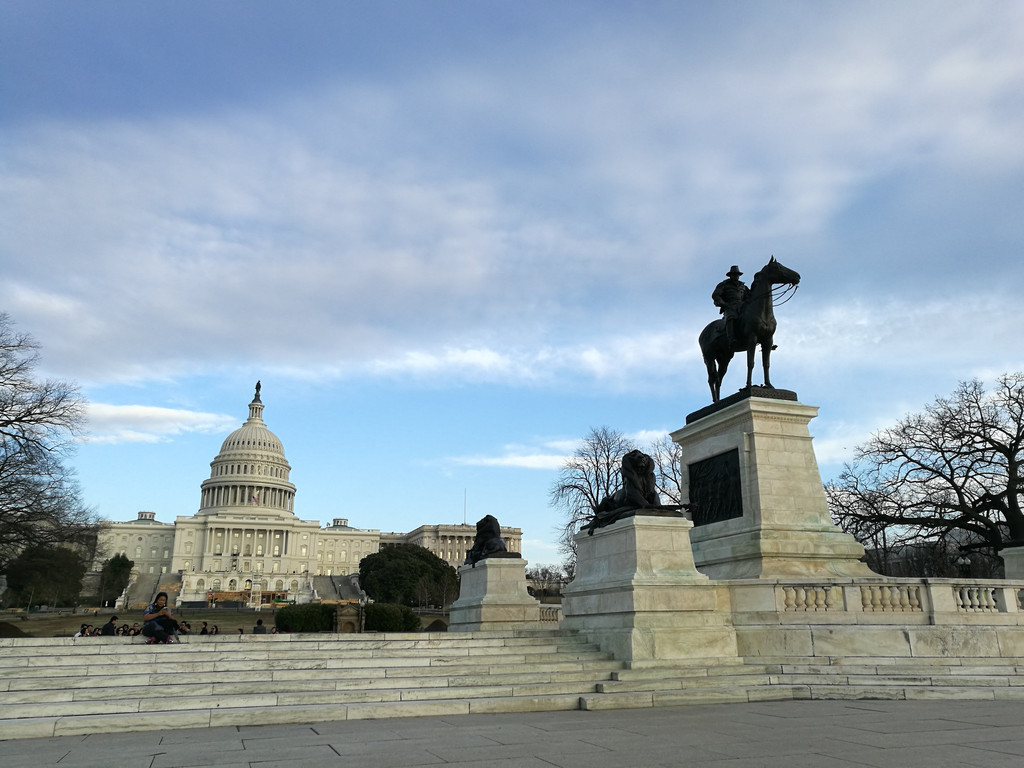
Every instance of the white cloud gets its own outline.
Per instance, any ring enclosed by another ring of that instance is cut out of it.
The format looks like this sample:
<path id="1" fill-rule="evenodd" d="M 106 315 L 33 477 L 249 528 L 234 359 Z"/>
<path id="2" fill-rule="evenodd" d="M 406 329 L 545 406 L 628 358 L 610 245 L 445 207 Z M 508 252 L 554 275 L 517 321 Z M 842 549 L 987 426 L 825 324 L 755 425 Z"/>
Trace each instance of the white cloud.
<path id="1" fill-rule="evenodd" d="M 496 456 L 471 456 L 453 457 L 447 461 L 457 465 L 503 468 L 534 469 L 549 471 L 559 471 L 565 462 L 581 444 L 582 438 L 565 440 L 545 440 L 534 446 L 513 445 L 504 447 L 503 454 Z M 642 430 L 624 435 L 643 450 L 653 442 L 658 441 L 667 436 L 667 431 L 659 430 Z"/>
<path id="2" fill-rule="evenodd" d="M 550 470 L 559 470 L 566 459 L 566 455 L 550 454 L 536 454 L 524 455 L 518 454 L 495 457 L 478 456 L 472 457 L 456 457 L 451 459 L 451 463 L 466 466 Z"/>
<path id="3" fill-rule="evenodd" d="M 219 434 L 239 425 L 237 418 L 225 415 L 151 406 L 133 405 L 113 405 L 90 402 L 87 406 L 87 420 L 89 431 L 86 441 L 95 443 L 166 442 L 176 435 L 191 432 Z"/>
<path id="4" fill-rule="evenodd" d="M 537 382 L 567 373 L 622 387 L 693 366 L 697 350 L 678 307 L 709 307 L 705 264 L 748 244 L 819 237 L 852 199 L 877 180 L 926 167 L 1010 176 L 1024 164 L 1024 118 L 1012 98 L 1024 86 L 1020 10 L 950 6 L 921 25 L 920 11 L 810 13 L 791 29 L 785 13 L 755 9 L 748 24 L 716 29 L 715 44 L 678 45 L 678 31 L 716 25 L 685 10 L 585 24 L 570 39 L 541 47 L 527 63 L 500 48 L 473 68 L 453 67 L 449 60 L 417 62 L 416 75 L 375 85 L 358 78 L 318 77 L 317 85 L 262 104 L 164 116 L 26 124 L 11 133 L 1 204 L 6 213 L 2 305 L 43 341 L 49 358 L 70 375 L 105 381 L 171 376 L 263 357 L 288 370 Z M 964 206 L 973 196 L 960 186 Z"/>

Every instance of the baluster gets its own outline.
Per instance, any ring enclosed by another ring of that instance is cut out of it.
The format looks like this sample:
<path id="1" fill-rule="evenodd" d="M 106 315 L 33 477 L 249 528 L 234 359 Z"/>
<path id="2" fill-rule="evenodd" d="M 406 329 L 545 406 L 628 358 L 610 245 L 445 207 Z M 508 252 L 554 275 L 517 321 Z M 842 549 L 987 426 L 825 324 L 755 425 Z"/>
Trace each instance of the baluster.
<path id="1" fill-rule="evenodd" d="M 871 585 L 871 598 L 872 610 L 877 612 L 882 610 L 881 592 L 881 588 L 876 585 Z"/>
<path id="2" fill-rule="evenodd" d="M 827 588 L 825 592 L 825 610 L 828 611 L 834 608 L 836 604 L 836 595 L 840 590 L 832 588 Z"/>
<path id="3" fill-rule="evenodd" d="M 966 587 L 959 587 L 955 589 L 956 593 L 958 608 L 962 610 L 969 610 L 969 599 Z"/>
<path id="4" fill-rule="evenodd" d="M 920 597 L 920 587 L 916 586 L 913 586 L 908 589 L 910 606 L 912 611 L 917 611 L 921 610 Z"/>
<path id="5" fill-rule="evenodd" d="M 891 611 L 890 594 L 890 588 L 888 585 L 880 586 L 880 595 L 881 609 L 883 612 L 887 612 Z"/>
<path id="6" fill-rule="evenodd" d="M 910 604 L 909 595 L 910 588 L 906 586 L 900 586 L 900 608 L 901 612 L 908 612 Z"/>
<path id="7" fill-rule="evenodd" d="M 985 609 L 991 612 L 996 610 L 996 603 L 994 593 L 994 589 L 990 588 L 985 588 L 983 593 L 984 597 Z"/>
<path id="8" fill-rule="evenodd" d="M 867 612 L 871 610 L 871 605 L 870 588 L 862 585 L 860 588 L 862 605 L 862 611 Z"/>
<path id="9" fill-rule="evenodd" d="M 822 611 L 826 610 L 827 588 L 823 587 L 815 589 L 815 611 Z"/>
<path id="10" fill-rule="evenodd" d="M 806 611 L 806 589 L 802 587 L 798 587 L 795 589 L 796 601 L 795 609 L 798 611 Z"/>
<path id="11" fill-rule="evenodd" d="M 784 611 L 789 612 L 794 610 L 795 598 L 795 590 L 791 587 L 783 587 L 784 597 Z"/>

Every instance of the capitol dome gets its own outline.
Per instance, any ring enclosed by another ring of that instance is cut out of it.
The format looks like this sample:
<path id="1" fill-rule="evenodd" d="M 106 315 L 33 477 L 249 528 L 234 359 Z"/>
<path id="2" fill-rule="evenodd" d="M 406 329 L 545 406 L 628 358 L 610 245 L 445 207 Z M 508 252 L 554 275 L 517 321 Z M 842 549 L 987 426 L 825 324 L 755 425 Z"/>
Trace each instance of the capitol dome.
<path id="1" fill-rule="evenodd" d="M 264 406 L 260 397 L 260 383 L 257 381 L 255 397 L 249 405 L 249 417 L 243 425 L 231 433 L 223 442 L 220 452 L 211 463 L 211 477 L 202 483 L 199 514 L 243 514 L 247 516 L 292 516 L 295 487 L 289 480 L 290 468 L 281 441 L 263 422 L 262 415 Z"/>
<path id="2" fill-rule="evenodd" d="M 258 400 L 250 404 L 250 417 L 243 426 L 231 433 L 223 442 L 220 453 L 221 457 L 230 454 L 240 453 L 265 452 L 284 458 L 284 451 L 280 440 L 263 424 L 261 416 L 252 414 L 253 406 L 257 404 Z M 261 409 L 263 404 L 258 404 Z"/>

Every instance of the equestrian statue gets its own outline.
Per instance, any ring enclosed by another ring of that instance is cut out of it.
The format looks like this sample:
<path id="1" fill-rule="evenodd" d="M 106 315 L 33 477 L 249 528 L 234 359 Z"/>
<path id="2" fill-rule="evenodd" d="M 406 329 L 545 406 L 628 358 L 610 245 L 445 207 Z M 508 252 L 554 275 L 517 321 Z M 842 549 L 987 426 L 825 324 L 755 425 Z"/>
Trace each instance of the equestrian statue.
<path id="1" fill-rule="evenodd" d="M 727 279 L 719 283 L 711 297 L 724 317 L 707 325 L 698 338 L 706 368 L 713 401 L 717 403 L 720 399 L 722 381 L 734 353 L 746 351 L 747 357 L 747 374 L 746 389 L 750 390 L 756 346 L 761 346 L 765 388 L 772 388 L 769 376 L 771 350 L 775 349 L 773 338 L 777 325 L 773 310 L 776 296 L 772 294 L 776 285 L 787 286 L 789 290 L 780 290 L 779 297 L 795 291 L 799 284 L 800 275 L 777 261 L 774 256 L 754 277 L 749 289 L 739 278 L 743 273 L 734 265 L 727 274 Z M 785 303 L 788 297 L 778 303 Z"/>

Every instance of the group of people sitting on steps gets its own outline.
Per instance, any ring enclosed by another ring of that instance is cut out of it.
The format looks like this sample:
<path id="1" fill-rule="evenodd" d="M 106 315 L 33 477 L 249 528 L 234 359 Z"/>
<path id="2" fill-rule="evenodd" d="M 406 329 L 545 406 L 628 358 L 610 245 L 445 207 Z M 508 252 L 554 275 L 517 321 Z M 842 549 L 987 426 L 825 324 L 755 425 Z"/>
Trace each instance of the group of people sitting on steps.
<path id="1" fill-rule="evenodd" d="M 152 603 L 147 606 L 143 614 L 143 622 L 141 634 L 147 637 L 147 643 L 173 643 L 178 642 L 178 635 L 191 634 L 191 629 L 187 622 L 179 622 L 173 617 L 170 609 L 167 605 L 168 597 L 167 592 L 159 592 Z M 209 629 L 207 622 L 203 621 L 199 635 L 215 635 L 219 633 L 216 625 Z M 253 629 L 253 634 L 267 634 L 268 630 L 264 625 L 262 619 L 258 619 Z M 277 630 L 275 626 L 270 633 L 277 634 Z M 238 634 L 244 634 L 243 630 L 239 627 Z M 112 617 L 112 621 L 116 621 L 116 617 Z"/>

